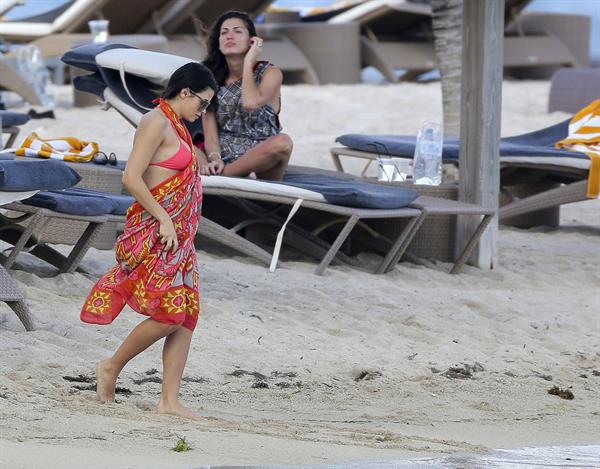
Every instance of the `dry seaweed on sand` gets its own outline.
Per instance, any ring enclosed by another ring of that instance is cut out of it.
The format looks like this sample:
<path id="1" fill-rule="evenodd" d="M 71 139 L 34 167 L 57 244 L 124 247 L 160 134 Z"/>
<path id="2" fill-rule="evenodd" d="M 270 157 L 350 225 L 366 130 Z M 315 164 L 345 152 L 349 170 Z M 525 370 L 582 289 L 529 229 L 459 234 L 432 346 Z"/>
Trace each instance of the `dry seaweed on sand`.
<path id="1" fill-rule="evenodd" d="M 160 384 L 162 383 L 162 379 L 160 377 L 156 376 L 148 376 L 150 377 L 146 377 L 139 379 L 134 379 L 133 382 L 134 384 L 139 385 L 150 382 L 152 383 L 156 383 Z"/>
<path id="2" fill-rule="evenodd" d="M 568 389 L 562 389 L 557 386 L 554 386 L 548 390 L 548 394 L 555 395 L 556 395 L 563 399 L 569 400 L 573 400 L 574 396 L 573 392 Z"/>
<path id="3" fill-rule="evenodd" d="M 63 379 L 70 382 L 89 383 L 93 383 L 96 379 L 92 377 L 87 375 L 80 374 L 77 376 L 69 376 L 67 375 L 63 376 Z"/>

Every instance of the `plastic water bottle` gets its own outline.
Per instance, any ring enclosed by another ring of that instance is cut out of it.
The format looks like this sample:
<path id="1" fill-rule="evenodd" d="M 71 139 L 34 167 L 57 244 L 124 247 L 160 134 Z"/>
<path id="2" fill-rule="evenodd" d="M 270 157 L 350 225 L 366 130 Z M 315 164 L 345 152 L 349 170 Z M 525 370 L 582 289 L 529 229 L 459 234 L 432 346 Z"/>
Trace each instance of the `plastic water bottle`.
<path id="1" fill-rule="evenodd" d="M 413 180 L 414 184 L 429 185 L 437 185 L 441 184 L 442 178 L 442 162 L 443 134 L 441 122 L 433 118 L 424 121 L 418 134 L 417 139 L 413 163 Z"/>
<path id="2" fill-rule="evenodd" d="M 48 85 L 50 81 L 50 76 L 39 48 L 35 45 L 30 44 L 21 46 L 17 49 L 17 64 L 20 74 L 28 81 L 39 97 L 43 106 L 53 106 L 55 103 L 54 97 L 48 92 Z"/>

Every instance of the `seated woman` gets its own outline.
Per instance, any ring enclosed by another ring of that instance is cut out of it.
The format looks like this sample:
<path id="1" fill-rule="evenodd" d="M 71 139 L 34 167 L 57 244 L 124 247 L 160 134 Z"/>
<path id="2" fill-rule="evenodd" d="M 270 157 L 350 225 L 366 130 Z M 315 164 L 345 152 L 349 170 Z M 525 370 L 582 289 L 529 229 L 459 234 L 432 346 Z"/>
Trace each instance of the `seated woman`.
<path id="1" fill-rule="evenodd" d="M 208 55 L 204 63 L 212 71 L 219 86 L 216 102 L 203 117 L 204 147 L 209 163 L 202 168 L 203 174 L 221 174 L 227 176 L 247 176 L 255 173 L 259 179 L 282 180 L 293 146 L 290 136 L 282 133 L 278 117 L 280 109 L 280 90 L 282 82 L 282 72 L 266 61 L 258 61 L 263 41 L 256 36 L 255 25 L 246 13 L 231 11 L 222 15 L 212 27 L 207 44 Z"/>

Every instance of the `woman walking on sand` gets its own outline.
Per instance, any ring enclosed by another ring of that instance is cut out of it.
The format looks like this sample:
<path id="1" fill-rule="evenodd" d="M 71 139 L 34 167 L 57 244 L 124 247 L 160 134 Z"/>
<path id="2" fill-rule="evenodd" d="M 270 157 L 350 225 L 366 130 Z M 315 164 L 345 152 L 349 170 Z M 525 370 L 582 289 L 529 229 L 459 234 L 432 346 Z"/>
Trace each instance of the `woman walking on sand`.
<path id="1" fill-rule="evenodd" d="M 263 40 L 256 35 L 255 26 L 248 15 L 242 12 L 230 11 L 221 16 L 212 27 L 207 42 L 208 55 L 204 63 L 212 71 L 219 86 L 216 110 L 207 112 L 203 117 L 204 147 L 210 163 L 209 170 L 211 174 L 221 174 L 227 176 L 248 176 L 254 172 L 259 179 L 282 180 L 291 154 L 293 144 L 289 136 L 282 133 L 278 117 L 280 109 L 280 90 L 283 76 L 279 69 L 265 61 L 259 61 Z"/>
<path id="2" fill-rule="evenodd" d="M 199 314 L 199 276 L 194 241 L 199 219 L 202 194 L 199 167 L 209 163 L 201 151 L 195 156 L 191 136 L 181 120 L 194 121 L 206 111 L 217 89 L 217 85 L 211 72 L 200 63 L 188 63 L 173 73 L 157 106 L 141 119 L 123 177 L 123 183 L 136 200 L 129 209 L 123 235 L 118 238 L 115 249 L 118 264 L 98 281 L 86 299 L 81 312 L 81 321 L 96 324 L 110 324 L 127 304 L 136 311 L 150 317 L 135 327 L 111 358 L 101 361 L 97 366 L 97 393 L 101 402 L 114 402 L 117 376 L 129 361 L 161 338 L 166 337 L 163 350 L 163 385 L 157 412 L 193 418 L 197 417 L 191 410 L 180 404 L 178 398 L 181 379 L 186 362 L 192 336 Z"/>

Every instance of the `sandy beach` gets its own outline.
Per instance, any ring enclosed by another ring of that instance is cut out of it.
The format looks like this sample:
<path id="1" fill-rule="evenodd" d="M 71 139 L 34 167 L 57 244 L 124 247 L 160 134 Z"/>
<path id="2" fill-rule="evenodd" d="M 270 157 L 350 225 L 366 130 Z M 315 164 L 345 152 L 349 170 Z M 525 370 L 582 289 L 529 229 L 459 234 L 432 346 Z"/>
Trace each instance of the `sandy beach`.
<path id="1" fill-rule="evenodd" d="M 315 263 L 284 251 L 284 265 L 273 274 L 255 261 L 218 250 L 200 251 L 202 315 L 195 334 L 181 392 L 182 401 L 206 417 L 198 423 L 154 413 L 160 392 L 161 344 L 157 344 L 128 365 L 117 384 L 127 392 L 118 394 L 116 404 L 100 405 L 93 390 L 95 362 L 108 356 L 143 317 L 127 308 L 111 326 L 92 326 L 79 322 L 79 310 L 94 281 L 114 263 L 114 251 L 91 250 L 81 264 L 92 276 L 77 273 L 53 276 L 54 270 L 25 254 L 11 273 L 28 300 L 37 328 L 28 334 L 6 304 L 0 304 L 0 349 L 2 354 L 0 380 L 0 466 L 4 468 L 188 468 L 210 465 L 339 463 L 360 460 L 388 460 L 434 454 L 485 453 L 496 448 L 600 444 L 600 199 L 562 207 L 560 228 L 517 229 L 500 228 L 498 267 L 488 272 L 467 266 L 459 276 L 447 275 L 449 265 L 438 263 L 429 268 L 405 262 L 381 277 L 348 267 L 330 267 L 322 278 L 313 274 Z M 440 83 L 404 85 L 284 86 L 281 122 L 296 144 L 291 163 L 333 169 L 328 151 L 337 136 L 346 132 L 415 134 L 423 118 L 441 116 Z M 55 119 L 33 120 L 23 127 L 22 137 L 35 130 L 42 137 L 72 136 L 98 142 L 102 150 L 126 160 L 135 130 L 113 110 L 72 107 L 71 88 L 59 87 Z M 570 117 L 562 113 L 546 113 L 549 82 L 505 81 L 503 91 L 502 136 L 538 129 Z M 546 392 L 553 386 L 572 390 L 574 400 L 565 400 Z M 171 450 L 179 437 L 185 437 L 194 450 L 178 454 Z M 376 255 L 360 255 L 366 266 L 377 263 Z M 472 375 L 463 380 L 449 368 L 461 368 Z"/>

